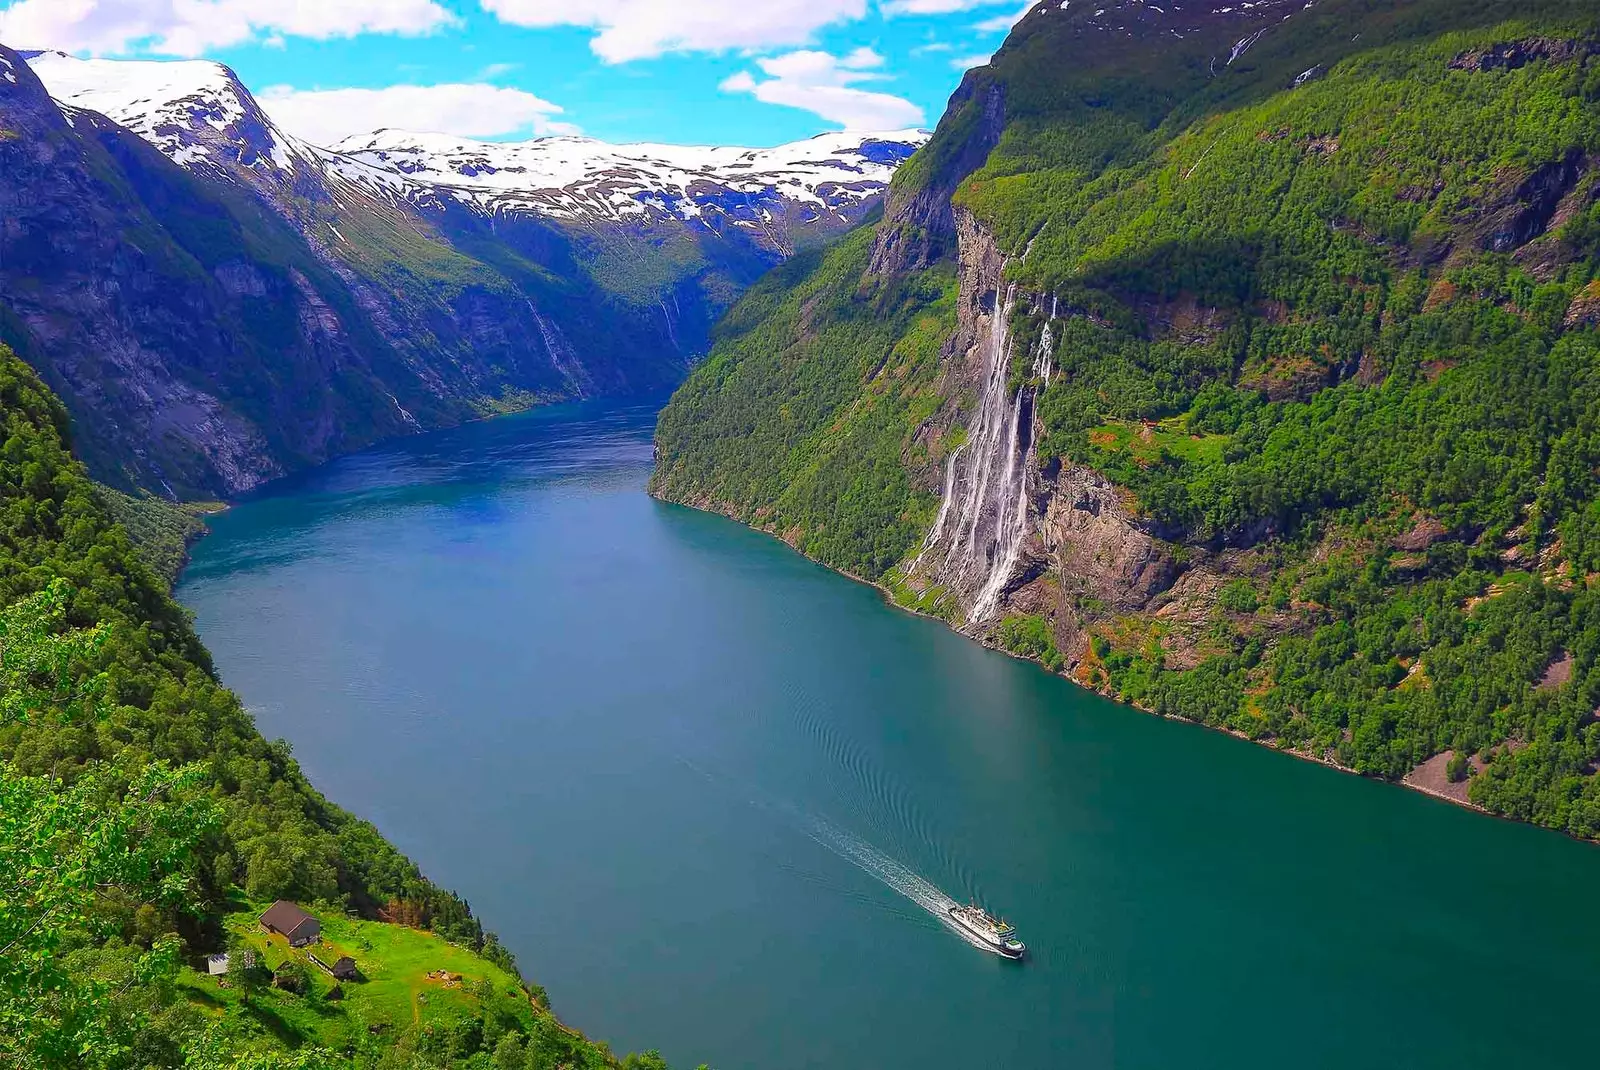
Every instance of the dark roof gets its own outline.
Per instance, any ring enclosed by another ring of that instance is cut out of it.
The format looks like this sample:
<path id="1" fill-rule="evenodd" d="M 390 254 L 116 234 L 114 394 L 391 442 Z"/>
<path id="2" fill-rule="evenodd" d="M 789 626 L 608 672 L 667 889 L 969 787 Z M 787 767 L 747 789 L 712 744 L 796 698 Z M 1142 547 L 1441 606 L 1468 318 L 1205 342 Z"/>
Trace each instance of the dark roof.
<path id="1" fill-rule="evenodd" d="M 306 922 L 316 923 L 316 918 L 291 901 L 280 900 L 274 903 L 261 917 L 260 922 L 266 928 L 288 936 Z"/>
<path id="2" fill-rule="evenodd" d="M 334 963 L 330 971 L 335 977 L 340 979 L 353 978 L 357 975 L 357 966 L 355 960 L 348 956 L 342 956 Z"/>

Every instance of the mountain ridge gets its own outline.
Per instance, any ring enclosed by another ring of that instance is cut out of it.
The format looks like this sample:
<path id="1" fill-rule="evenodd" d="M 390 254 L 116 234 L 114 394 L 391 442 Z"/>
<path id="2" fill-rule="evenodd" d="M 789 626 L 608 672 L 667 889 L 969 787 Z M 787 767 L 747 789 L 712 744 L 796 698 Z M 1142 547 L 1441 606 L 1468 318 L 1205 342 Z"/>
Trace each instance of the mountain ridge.
<path id="1" fill-rule="evenodd" d="M 393 128 L 351 135 L 325 147 L 286 133 L 228 66 L 216 61 L 141 61 L 76 58 L 57 51 L 21 53 L 59 104 L 102 114 L 141 136 L 182 167 L 221 176 L 230 170 L 212 158 L 279 172 L 278 182 L 291 185 L 296 166 L 334 175 L 379 194 L 425 204 L 430 197 L 448 197 L 489 217 L 520 209 L 561 220 L 618 222 L 655 211 L 688 222 L 719 212 L 734 226 L 750 224 L 750 214 L 796 202 L 812 207 L 812 223 L 827 211 L 834 226 L 847 226 L 860 217 L 850 209 L 884 191 L 895 167 L 929 136 L 923 131 L 835 132 L 769 148 L 646 143 L 616 144 L 577 135 L 551 135 L 518 142 L 498 142 Z M 729 204 L 750 209 L 741 215 L 729 211 Z"/>
<path id="2" fill-rule="evenodd" d="M 834 165 L 808 166 L 803 148 L 778 171 L 718 182 L 689 174 L 657 208 L 639 187 L 618 195 L 639 210 L 561 217 L 496 201 L 305 142 L 282 131 L 234 74 L 221 64 L 94 60 L 32 52 L 32 62 L 1 48 L 0 201 L 15 206 L 0 237 L 0 336 L 34 365 L 74 413 L 80 449 L 98 478 L 122 489 L 147 488 L 170 498 L 217 498 L 384 438 L 558 399 L 664 392 L 704 353 L 711 321 L 769 266 L 867 217 L 902 150 L 864 137 Z M 617 193 L 618 176 L 609 173 L 588 185 Z M 58 103 L 34 67 L 55 81 Z"/>
<path id="3" fill-rule="evenodd" d="M 1035 6 L 987 66 L 968 73 L 928 146 L 895 176 L 884 217 L 799 271 L 792 264 L 757 285 L 723 321 L 713 350 L 661 415 L 654 493 L 758 525 L 827 564 L 881 585 L 894 601 L 1122 700 L 1357 772 L 1589 838 L 1600 837 L 1600 602 L 1595 599 L 1595 394 L 1600 296 L 1600 27 L 1593 5 L 1567 0 L 1324 0 L 1234 5 L 1112 1 Z"/>

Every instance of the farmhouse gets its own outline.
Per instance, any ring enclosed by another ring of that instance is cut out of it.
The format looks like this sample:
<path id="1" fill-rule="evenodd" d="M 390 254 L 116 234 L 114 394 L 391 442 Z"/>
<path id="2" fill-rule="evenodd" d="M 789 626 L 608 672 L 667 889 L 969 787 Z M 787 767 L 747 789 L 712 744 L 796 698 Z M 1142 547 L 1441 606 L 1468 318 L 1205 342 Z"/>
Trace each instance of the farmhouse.
<path id="1" fill-rule="evenodd" d="M 294 903 L 281 900 L 274 903 L 260 918 L 260 923 L 267 932 L 283 935 L 292 947 L 302 947 L 315 942 L 320 938 L 320 922 L 313 916 Z"/>
<path id="2" fill-rule="evenodd" d="M 348 955 L 339 957 L 331 966 L 326 962 L 313 953 L 307 953 L 310 961 L 329 974 L 337 981 L 354 981 L 360 979 L 360 974 L 355 960 Z"/>

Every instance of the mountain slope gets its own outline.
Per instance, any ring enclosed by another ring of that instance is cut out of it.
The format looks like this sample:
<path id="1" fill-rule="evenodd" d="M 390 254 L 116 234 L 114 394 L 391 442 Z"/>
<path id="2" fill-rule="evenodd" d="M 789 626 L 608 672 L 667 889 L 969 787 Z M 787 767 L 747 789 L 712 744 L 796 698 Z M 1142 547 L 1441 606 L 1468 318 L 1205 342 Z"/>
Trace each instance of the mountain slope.
<path id="1" fill-rule="evenodd" d="M 0 876 L 9 892 L 1 907 L 0 1062 L 13 1067 L 482 1066 L 509 1033 L 551 1065 L 617 1066 L 607 1050 L 562 1027 L 462 899 L 433 885 L 372 826 L 335 807 L 308 783 L 284 744 L 265 741 L 235 695 L 221 687 L 184 611 L 166 594 L 164 581 L 143 564 L 67 447 L 67 413 L 26 365 L 0 346 L 0 662 L 5 700 L 0 710 Z M 411 1001 L 384 1005 L 384 983 L 352 992 L 351 1008 L 323 999 L 328 985 L 315 983 L 311 993 L 224 991 L 192 966 L 245 934 L 258 947 L 257 905 L 282 897 L 318 905 L 333 938 L 362 958 L 373 980 L 392 983 L 399 958 L 494 983 L 435 995 L 421 1019 Z M 158 820 L 168 805 L 185 820 L 174 828 Z M 137 786 L 163 786 L 141 798 Z M 374 922 L 406 918 L 411 927 Z"/>
<path id="2" fill-rule="evenodd" d="M 1040 5 L 1020 22 L 990 67 L 969 73 L 929 145 L 896 176 L 883 222 L 830 254 L 796 288 L 799 308 L 765 282 L 732 313 L 713 353 L 662 415 L 656 492 L 760 523 L 825 561 L 883 583 L 901 601 L 1117 696 L 1307 755 L 1585 835 L 1600 835 L 1599 600 L 1591 593 L 1594 483 L 1589 443 L 1599 406 L 1600 14 L 1571 0 L 1323 0 L 1231 6 L 1125 3 Z M 927 325 L 819 357 L 813 347 L 891 295 L 954 276 L 955 298 L 936 288 L 904 322 Z"/>
<path id="3" fill-rule="evenodd" d="M 482 168 L 447 153 L 369 147 L 358 156 L 311 146 L 281 131 L 231 72 L 218 64 L 85 61 L 57 54 L 0 52 L 6 71 L 0 91 L 0 197 L 11 209 L 0 242 L 0 334 L 41 371 L 74 411 L 84 457 L 103 480 L 178 497 L 218 497 L 384 437 L 550 399 L 659 391 L 673 384 L 703 350 L 710 321 L 751 281 L 784 256 L 864 217 L 908 143 L 829 138 L 824 149 L 756 154 L 765 170 L 747 178 L 737 150 L 715 150 L 661 173 L 588 143 L 565 192 L 504 184 L 507 173 L 527 170 L 513 159 L 487 182 L 482 156 L 566 154 L 572 146 L 472 147 Z M 608 211 L 552 213 L 551 204 L 579 194 Z"/>

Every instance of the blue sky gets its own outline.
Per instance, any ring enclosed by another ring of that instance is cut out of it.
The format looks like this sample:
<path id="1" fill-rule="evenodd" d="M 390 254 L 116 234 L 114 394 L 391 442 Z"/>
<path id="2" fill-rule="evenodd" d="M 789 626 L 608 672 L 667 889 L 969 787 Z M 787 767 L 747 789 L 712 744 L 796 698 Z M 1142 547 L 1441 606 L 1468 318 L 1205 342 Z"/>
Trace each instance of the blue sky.
<path id="1" fill-rule="evenodd" d="M 212 57 L 230 64 L 290 131 L 323 142 L 383 126 L 440 131 L 494 140 L 575 131 L 612 141 L 770 145 L 833 129 L 886 129 L 934 125 L 966 66 L 986 60 L 1027 5 L 1021 0 L 0 0 L 0 41 L 13 47 L 55 47 L 88 57 Z"/>

